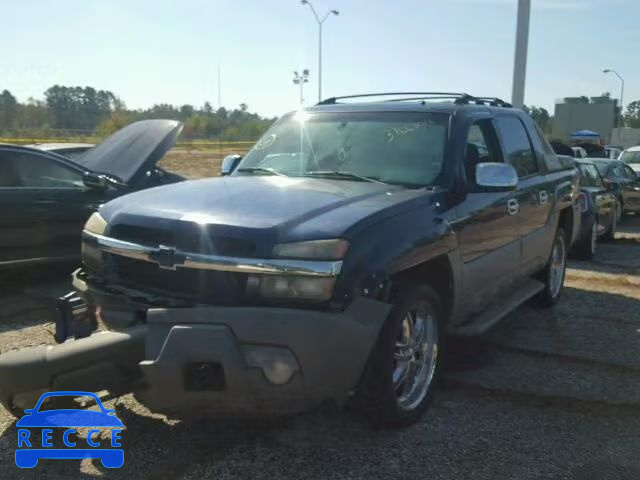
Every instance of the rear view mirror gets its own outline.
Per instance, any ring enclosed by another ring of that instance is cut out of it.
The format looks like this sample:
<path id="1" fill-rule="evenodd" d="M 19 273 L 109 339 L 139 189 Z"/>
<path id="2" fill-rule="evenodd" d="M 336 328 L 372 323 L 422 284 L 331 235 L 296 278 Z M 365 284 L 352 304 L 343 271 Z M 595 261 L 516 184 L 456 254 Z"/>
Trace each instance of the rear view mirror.
<path id="1" fill-rule="evenodd" d="M 83 184 L 87 187 L 93 190 L 104 190 L 108 188 L 109 183 L 105 177 L 101 175 L 96 174 L 92 172 L 86 172 L 83 176 Z"/>
<path id="2" fill-rule="evenodd" d="M 222 162 L 221 166 L 221 170 L 220 172 L 221 176 L 225 176 L 231 174 L 235 169 L 242 158 L 239 154 L 232 154 L 225 157 Z"/>
<path id="3" fill-rule="evenodd" d="M 486 191 L 507 191 L 515 189 L 518 183 L 518 178 L 517 173 L 513 166 L 503 163 L 496 163 L 488 162 L 486 163 L 480 163 L 476 165 L 476 170 L 475 174 L 477 186 Z"/>

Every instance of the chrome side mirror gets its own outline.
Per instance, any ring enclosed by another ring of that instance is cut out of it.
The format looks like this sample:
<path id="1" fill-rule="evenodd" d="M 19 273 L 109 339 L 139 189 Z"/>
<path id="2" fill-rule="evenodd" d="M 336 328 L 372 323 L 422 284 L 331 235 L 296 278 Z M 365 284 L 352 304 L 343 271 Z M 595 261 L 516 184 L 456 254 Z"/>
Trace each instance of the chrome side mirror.
<path id="1" fill-rule="evenodd" d="M 488 163 L 480 163 L 476 165 L 476 182 L 477 186 L 484 190 L 497 191 L 506 191 L 515 189 L 518 184 L 518 176 L 514 167 L 508 164 L 487 162 Z"/>
<path id="2" fill-rule="evenodd" d="M 220 175 L 225 176 L 231 174 L 235 169 L 242 158 L 239 154 L 232 154 L 227 156 L 222 160 Z"/>

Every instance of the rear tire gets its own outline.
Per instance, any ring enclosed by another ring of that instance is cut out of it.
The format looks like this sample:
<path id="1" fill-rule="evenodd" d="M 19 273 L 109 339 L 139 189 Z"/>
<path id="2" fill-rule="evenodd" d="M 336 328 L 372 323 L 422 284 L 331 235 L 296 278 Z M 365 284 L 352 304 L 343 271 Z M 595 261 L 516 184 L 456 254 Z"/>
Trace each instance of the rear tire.
<path id="1" fill-rule="evenodd" d="M 382 328 L 378 340 L 371 353 L 361 381 L 351 402 L 354 410 L 376 426 L 403 427 L 417 422 L 429 405 L 440 372 L 443 355 L 442 349 L 444 337 L 442 303 L 437 293 L 429 285 L 408 285 L 402 287 Z"/>
<path id="2" fill-rule="evenodd" d="M 615 234 L 617 230 L 618 219 L 619 219 L 622 206 L 618 200 L 616 200 L 614 210 L 612 217 L 612 222 L 610 227 L 606 234 L 602 237 L 607 241 L 611 241 L 615 240 Z"/>
<path id="3" fill-rule="evenodd" d="M 597 244 L 598 236 L 597 227 L 598 223 L 595 218 L 589 230 L 589 235 L 586 235 L 578 240 L 574 246 L 575 256 L 580 259 L 585 260 L 589 260 L 593 258 L 596 252 L 597 248 Z"/>
<path id="4" fill-rule="evenodd" d="M 539 304 L 544 307 L 550 307 L 557 303 L 563 290 L 566 269 L 567 253 L 567 244 L 565 231 L 561 228 L 558 228 L 553 242 L 552 249 L 547 264 L 541 274 L 541 279 L 545 284 L 542 292 L 540 292 L 536 298 Z"/>

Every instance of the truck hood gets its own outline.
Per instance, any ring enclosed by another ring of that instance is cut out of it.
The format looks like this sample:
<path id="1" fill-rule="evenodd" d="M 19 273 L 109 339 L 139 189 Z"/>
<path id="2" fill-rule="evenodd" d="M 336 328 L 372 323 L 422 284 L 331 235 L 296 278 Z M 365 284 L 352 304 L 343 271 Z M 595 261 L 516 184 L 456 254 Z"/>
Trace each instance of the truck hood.
<path id="1" fill-rule="evenodd" d="M 95 172 L 108 174 L 116 177 L 131 186 L 148 171 L 154 167 L 157 163 L 175 143 L 183 127 L 182 123 L 177 121 L 156 119 L 135 122 L 117 131 L 84 155 L 81 162 L 83 166 Z"/>
<path id="2" fill-rule="evenodd" d="M 185 224 L 198 224 L 203 230 L 213 226 L 216 233 L 236 238 L 252 239 L 257 244 L 271 244 L 275 241 L 296 241 L 316 238 L 349 237 L 355 229 L 379 220 L 381 216 L 397 214 L 409 204 L 429 201 L 433 193 L 426 189 L 411 189 L 383 184 L 352 181 L 272 176 L 235 176 L 189 181 L 141 191 L 113 200 L 99 210 L 109 225 L 108 233 L 118 225 L 134 225 L 139 227 L 180 229 Z M 256 236 L 268 236 L 259 242 Z"/>

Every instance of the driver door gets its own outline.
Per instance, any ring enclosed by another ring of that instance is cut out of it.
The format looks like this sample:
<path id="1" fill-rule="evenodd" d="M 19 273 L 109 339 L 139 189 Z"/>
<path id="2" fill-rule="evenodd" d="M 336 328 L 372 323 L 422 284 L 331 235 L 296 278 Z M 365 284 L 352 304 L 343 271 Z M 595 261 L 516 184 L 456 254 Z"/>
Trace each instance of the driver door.
<path id="1" fill-rule="evenodd" d="M 83 170 L 44 153 L 9 148 L 0 150 L 0 166 L 2 179 L 0 183 L 0 204 L 3 214 L 0 218 L 0 227 L 3 233 L 0 237 L 0 264 L 5 266 L 38 263 L 54 259 L 79 258 L 80 235 L 83 225 L 90 214 L 102 203 L 104 194 L 98 191 L 89 189 L 83 185 Z"/>

